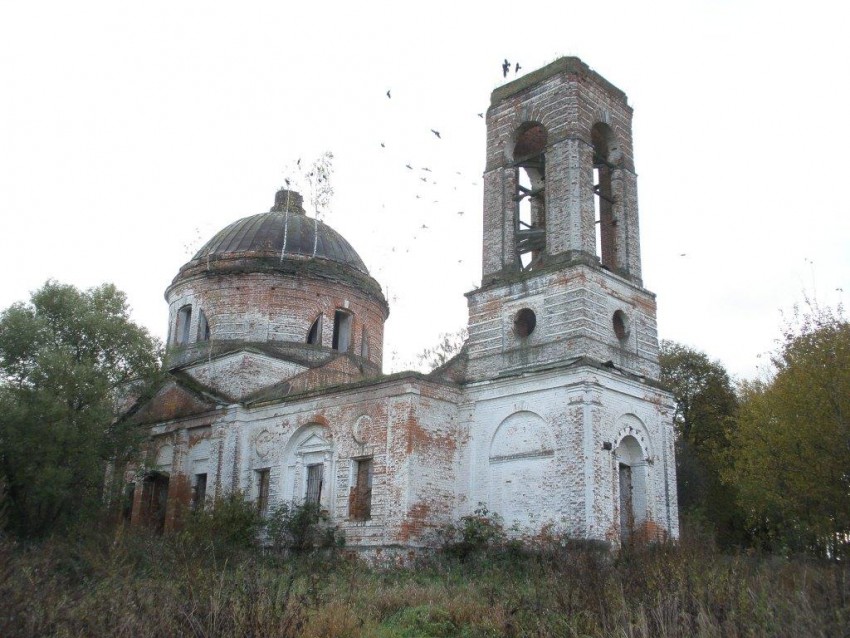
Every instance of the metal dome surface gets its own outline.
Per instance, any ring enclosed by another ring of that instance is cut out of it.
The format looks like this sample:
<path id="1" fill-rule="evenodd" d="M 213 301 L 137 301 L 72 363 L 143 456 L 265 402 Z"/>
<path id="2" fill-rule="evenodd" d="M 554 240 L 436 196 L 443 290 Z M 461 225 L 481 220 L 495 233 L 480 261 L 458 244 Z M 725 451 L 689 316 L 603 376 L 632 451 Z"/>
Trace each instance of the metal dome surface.
<path id="1" fill-rule="evenodd" d="M 275 206 L 268 212 L 246 217 L 234 222 L 220 231 L 201 248 L 192 258 L 192 262 L 210 257 L 246 255 L 273 254 L 285 259 L 289 256 L 324 259 L 350 266 L 368 276 L 368 270 L 360 257 L 347 240 L 331 227 L 316 219 L 307 217 L 304 213 L 301 196 L 293 191 L 282 190 L 277 193 Z"/>

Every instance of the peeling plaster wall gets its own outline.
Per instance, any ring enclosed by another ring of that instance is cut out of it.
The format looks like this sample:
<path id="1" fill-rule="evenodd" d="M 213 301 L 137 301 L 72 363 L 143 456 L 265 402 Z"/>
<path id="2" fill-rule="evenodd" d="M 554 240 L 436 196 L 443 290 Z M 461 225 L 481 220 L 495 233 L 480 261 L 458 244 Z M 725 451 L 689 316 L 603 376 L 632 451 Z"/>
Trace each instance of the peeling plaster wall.
<path id="1" fill-rule="evenodd" d="M 504 517 L 506 527 L 516 526 L 519 533 L 536 533 L 546 523 L 577 538 L 591 538 L 619 542 L 619 488 L 614 448 L 627 433 L 639 432 L 647 459 L 647 518 L 674 538 L 678 536 L 672 421 L 673 407 L 668 394 L 622 376 L 585 367 L 574 370 L 523 375 L 510 379 L 481 383 L 468 390 L 473 404 L 466 465 L 469 469 L 468 482 L 459 489 L 469 493 L 462 514 L 471 513 L 480 502 Z M 505 438 L 499 429 L 509 427 L 510 436 Z M 605 442 L 612 443 L 612 451 L 602 449 Z M 540 433 L 534 438 L 528 432 Z"/>
<path id="2" fill-rule="evenodd" d="M 249 499 L 256 499 L 258 470 L 270 470 L 270 507 L 285 501 L 303 501 L 306 463 L 324 462 L 324 481 L 321 504 L 346 534 L 348 547 L 379 547 L 420 544 L 435 526 L 450 521 L 454 513 L 458 390 L 433 384 L 402 381 L 359 390 L 324 394 L 317 397 L 254 408 L 234 404 L 205 429 L 183 429 L 178 423 L 155 427 L 154 448 L 168 442 L 175 451 L 174 461 L 165 468 L 170 475 L 168 529 L 179 525 L 180 511 L 186 511 L 191 494 L 191 476 L 206 472 L 208 498 L 240 489 Z M 353 521 L 349 515 L 349 494 L 355 480 L 353 461 L 367 457 L 373 460 L 374 473 L 370 521 Z"/>
<path id="3" fill-rule="evenodd" d="M 473 379 L 484 379 L 503 371 L 569 360 L 576 357 L 589 357 L 599 362 L 612 361 L 617 367 L 651 378 L 658 378 L 658 343 L 655 298 L 653 294 L 611 273 L 583 265 L 575 265 L 567 269 L 530 275 L 521 281 L 482 289 L 469 294 L 469 376 Z M 518 310 L 529 307 L 536 315 L 537 324 L 534 331 L 526 338 L 520 338 L 515 332 L 514 323 Z M 625 314 L 629 323 L 628 335 L 621 341 L 613 329 L 613 315 L 618 310 Z"/>
<path id="4" fill-rule="evenodd" d="M 255 391 L 268 387 L 278 382 L 292 377 L 308 369 L 304 366 L 267 356 L 244 352 L 190 366 L 184 371 L 199 382 L 235 399 L 240 399 Z"/>
<path id="5" fill-rule="evenodd" d="M 412 547 L 433 543 L 433 529 L 474 511 L 481 504 L 504 517 L 505 526 L 519 534 L 534 534 L 547 525 L 576 537 L 620 542 L 617 444 L 627 435 L 639 441 L 646 461 L 638 470 L 646 475 L 646 522 L 652 536 L 679 537 L 670 395 L 628 377 L 584 366 L 492 380 L 460 388 L 407 379 L 253 408 L 233 405 L 208 426 L 198 426 L 199 420 L 159 427 L 152 453 L 156 455 L 164 444 L 172 447 L 173 458 L 166 469 L 171 475 L 167 529 L 179 525 L 180 513 L 189 503 L 192 475 L 206 472 L 208 497 L 238 490 L 256 500 L 258 470 L 270 470 L 270 506 L 286 501 L 303 501 L 307 463 L 324 463 L 323 506 L 345 533 L 351 548 Z M 356 522 L 349 517 L 349 495 L 355 480 L 354 461 L 371 457 L 374 470 L 370 520 Z"/>

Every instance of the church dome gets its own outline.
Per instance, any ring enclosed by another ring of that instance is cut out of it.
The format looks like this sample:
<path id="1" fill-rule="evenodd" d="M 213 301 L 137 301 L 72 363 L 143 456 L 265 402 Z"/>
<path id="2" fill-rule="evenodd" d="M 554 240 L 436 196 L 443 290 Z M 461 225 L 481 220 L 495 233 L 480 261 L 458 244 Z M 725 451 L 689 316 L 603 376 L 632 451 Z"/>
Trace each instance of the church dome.
<path id="1" fill-rule="evenodd" d="M 216 234 L 181 268 L 165 292 L 169 308 L 169 344 L 178 350 L 172 358 L 172 365 L 185 365 L 209 355 L 213 348 L 272 348 L 281 356 L 282 348 L 301 362 L 318 360 L 336 352 L 354 356 L 361 364 L 380 370 L 383 342 L 383 325 L 389 313 L 389 307 L 378 283 L 369 273 L 360 256 L 340 234 L 322 222 L 306 216 L 301 195 L 291 190 L 279 190 L 270 211 L 239 219 Z"/>
<path id="2" fill-rule="evenodd" d="M 288 190 L 279 190 L 275 198 L 275 204 L 270 211 L 240 219 L 221 230 L 194 255 L 192 261 L 243 256 L 249 257 L 270 256 L 284 260 L 288 258 L 310 258 L 327 260 L 351 267 L 368 276 L 368 270 L 360 257 L 346 239 L 328 225 L 305 215 L 302 196 L 296 192 Z"/>

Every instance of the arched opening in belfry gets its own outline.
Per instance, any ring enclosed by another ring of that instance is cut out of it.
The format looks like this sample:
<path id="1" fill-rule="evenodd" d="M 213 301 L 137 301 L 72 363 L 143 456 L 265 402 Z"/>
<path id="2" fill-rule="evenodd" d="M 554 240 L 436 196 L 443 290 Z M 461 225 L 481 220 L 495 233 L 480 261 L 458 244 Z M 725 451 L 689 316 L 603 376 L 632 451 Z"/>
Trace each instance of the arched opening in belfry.
<path id="1" fill-rule="evenodd" d="M 640 530 L 647 520 L 647 505 L 646 458 L 639 442 L 634 436 L 628 435 L 622 439 L 615 451 L 619 492 L 620 534 L 621 542 L 626 543 L 634 537 L 636 532 Z"/>
<path id="2" fill-rule="evenodd" d="M 545 165 L 545 150 L 547 143 L 547 132 L 541 123 L 534 122 L 525 122 L 517 131 L 513 154 L 517 188 L 515 199 L 517 203 L 515 216 L 516 248 L 517 260 L 522 270 L 533 270 L 540 262 L 546 247 Z"/>
<path id="3" fill-rule="evenodd" d="M 591 139 L 593 147 L 593 183 L 596 243 L 596 253 L 604 267 L 615 269 L 617 261 L 616 227 L 618 222 L 614 215 L 615 200 L 612 185 L 612 173 L 617 167 L 615 161 L 618 151 L 616 139 L 610 127 L 606 124 L 601 122 L 594 125 L 591 131 Z"/>

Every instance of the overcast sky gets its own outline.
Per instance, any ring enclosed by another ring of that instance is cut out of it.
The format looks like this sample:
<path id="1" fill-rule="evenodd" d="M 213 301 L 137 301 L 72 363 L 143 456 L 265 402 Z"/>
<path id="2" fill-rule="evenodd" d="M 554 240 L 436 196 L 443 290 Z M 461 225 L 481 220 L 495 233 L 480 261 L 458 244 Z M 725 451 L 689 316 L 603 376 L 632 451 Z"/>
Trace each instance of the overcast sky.
<path id="1" fill-rule="evenodd" d="M 847 4 L 839 2 L 493 2 L 168 2 L 0 0 L 0 308 L 24 298 L 50 278 L 87 288 L 109 280 L 128 293 L 134 319 L 163 339 L 168 329 L 163 291 L 182 265 L 217 231 L 238 218 L 269 210 L 277 187 L 326 150 L 334 153 L 334 198 L 325 220 L 351 242 L 386 291 L 391 310 L 386 332 L 385 370 L 399 369 L 444 333 L 466 325 L 466 293 L 480 282 L 484 119 L 491 91 L 503 83 L 501 61 L 520 62 L 519 76 L 564 55 L 576 55 L 625 92 L 634 110 L 634 145 L 639 188 L 644 284 L 658 295 L 660 336 L 701 348 L 740 378 L 752 377 L 779 335 L 781 315 L 808 294 L 827 306 L 843 301 L 850 290 L 850 207 L 846 195 L 850 170 L 850 43 Z"/>

